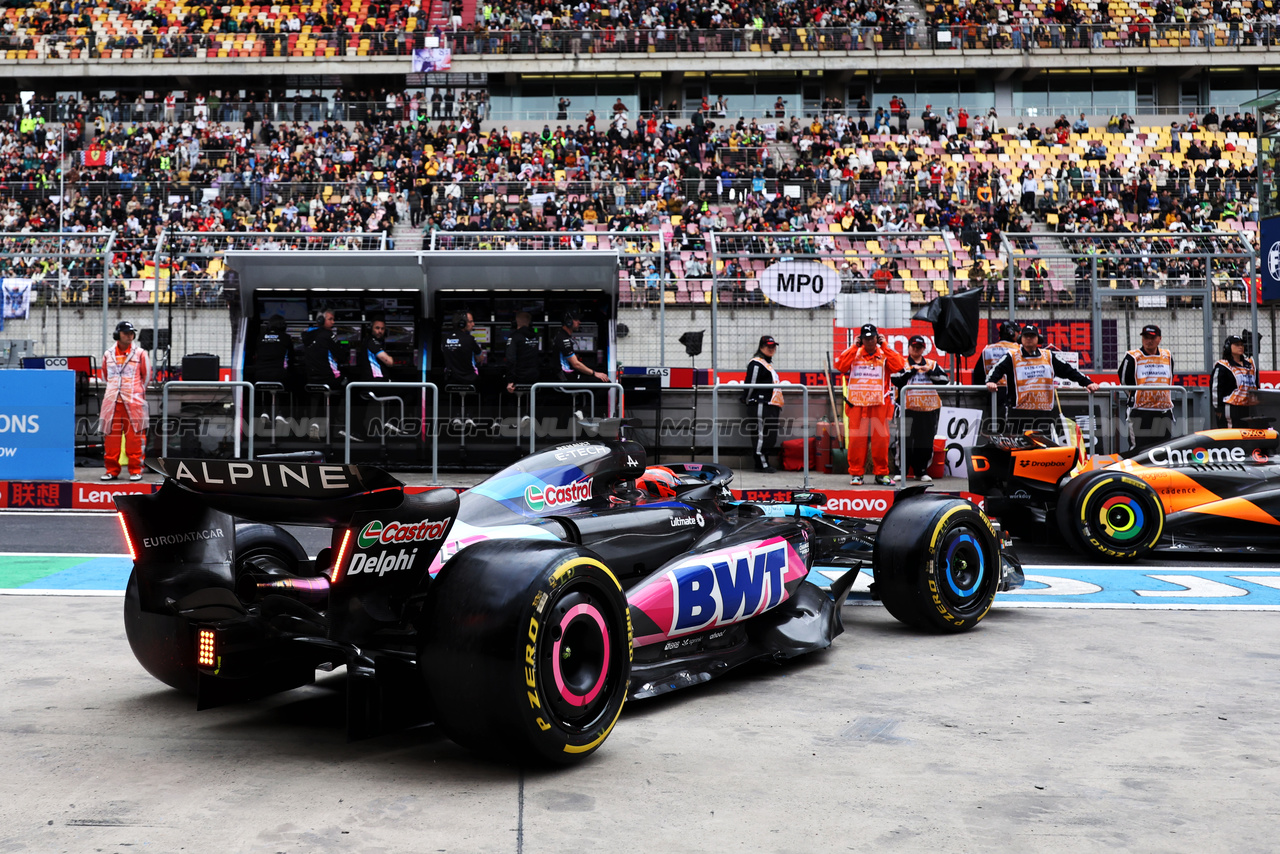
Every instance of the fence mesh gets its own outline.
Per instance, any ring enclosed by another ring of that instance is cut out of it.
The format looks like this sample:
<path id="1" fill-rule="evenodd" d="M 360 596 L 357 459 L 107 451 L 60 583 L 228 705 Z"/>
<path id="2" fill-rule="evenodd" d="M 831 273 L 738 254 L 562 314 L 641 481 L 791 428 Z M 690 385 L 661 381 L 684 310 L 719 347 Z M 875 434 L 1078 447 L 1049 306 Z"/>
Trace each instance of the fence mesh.
<path id="1" fill-rule="evenodd" d="M 619 319 L 627 328 L 617 347 L 621 364 L 688 366 L 740 371 L 763 333 L 780 339 L 779 366 L 786 370 L 822 371 L 829 353 L 848 343 L 833 339 L 833 328 L 876 324 L 906 327 L 916 308 L 938 296 L 981 286 L 985 316 L 996 321 L 1012 314 L 1043 323 L 1058 347 L 1082 351 L 1083 367 L 1113 371 L 1121 354 L 1137 344 L 1137 330 L 1147 323 L 1158 323 L 1182 370 L 1205 370 L 1225 334 L 1250 327 L 1247 281 L 1256 264 L 1256 252 L 1243 233 L 1071 234 L 1052 232 L 999 236 L 943 232 L 861 233 L 833 224 L 819 232 L 725 232 L 678 224 L 670 230 L 612 232 L 601 226 L 570 232 L 431 232 L 429 249 L 600 251 L 617 253 L 619 283 Z M 228 364 L 232 355 L 222 256 L 229 249 L 313 251 L 373 250 L 388 246 L 382 232 L 165 232 L 159 238 L 106 232 L 0 234 L 0 276 L 32 284 L 26 318 L 9 318 L 1 338 L 35 341 L 35 350 L 48 355 L 98 354 L 104 349 L 116 322 L 127 318 L 145 332 L 156 327 L 179 353 L 212 353 Z M 783 259 L 815 261 L 838 272 L 841 293 L 835 302 L 813 309 L 793 309 L 771 302 L 758 286 L 759 273 Z M 690 358 L 678 339 L 687 331 L 708 333 L 703 354 Z M 1274 326 L 1274 310 L 1266 308 L 1261 319 L 1265 338 Z M 1259 351 L 1264 365 L 1271 365 L 1274 335 Z"/>

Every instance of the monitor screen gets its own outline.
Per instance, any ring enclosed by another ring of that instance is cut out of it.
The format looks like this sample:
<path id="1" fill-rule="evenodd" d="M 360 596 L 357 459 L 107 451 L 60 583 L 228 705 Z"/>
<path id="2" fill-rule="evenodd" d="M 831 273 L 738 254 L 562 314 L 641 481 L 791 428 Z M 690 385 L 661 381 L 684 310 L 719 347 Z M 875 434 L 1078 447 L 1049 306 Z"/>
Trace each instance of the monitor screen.
<path id="1" fill-rule="evenodd" d="M 414 327 L 409 325 L 387 324 L 386 336 L 385 340 L 386 344 L 391 345 L 393 344 L 411 346 L 414 341 Z"/>
<path id="2" fill-rule="evenodd" d="M 260 317 L 266 319 L 278 315 L 291 322 L 304 322 L 309 320 L 306 302 L 304 299 L 283 299 L 279 300 L 264 300 L 260 301 L 261 309 Z"/>

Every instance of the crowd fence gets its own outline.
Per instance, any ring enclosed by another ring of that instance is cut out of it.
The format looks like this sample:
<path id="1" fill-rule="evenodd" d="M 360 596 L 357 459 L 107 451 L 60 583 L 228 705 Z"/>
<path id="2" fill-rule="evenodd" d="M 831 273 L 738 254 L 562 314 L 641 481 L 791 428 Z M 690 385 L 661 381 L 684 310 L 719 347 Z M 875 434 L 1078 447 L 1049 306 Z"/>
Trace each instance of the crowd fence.
<path id="1" fill-rule="evenodd" d="M 26 64 L 83 64 L 103 60 L 128 64 L 271 61 L 314 65 L 317 60 L 364 62 L 411 56 L 416 49 L 444 47 L 458 57 L 614 56 L 740 54 L 761 57 L 786 55 L 851 56 L 882 53 L 939 56 L 1114 54 L 1148 55 L 1170 53 L 1235 55 L 1251 51 L 1264 52 L 1280 42 L 1280 28 L 1267 21 L 1235 22 L 1210 20 L 1186 23 L 1123 22 L 1064 24 L 1047 17 L 999 23 L 922 23 L 913 21 L 857 22 L 842 27 L 727 27 L 708 29 L 637 27 L 558 29 L 504 29 L 479 25 L 441 32 L 381 30 L 367 33 L 328 32 L 308 26 L 297 32 L 229 33 L 145 32 L 104 36 L 96 32 L 37 35 L 11 34 L 0 37 L 0 60 Z"/>
<path id="2" fill-rule="evenodd" d="M 1226 334 L 1246 329 L 1263 333 L 1258 355 L 1263 365 L 1277 365 L 1275 308 L 1250 301 L 1259 263 L 1246 233 L 1198 232 L 1109 235 L 1065 235 L 1046 232 L 965 243 L 953 233 L 723 232 L 679 228 L 639 232 L 432 232 L 426 251 L 503 249 L 611 252 L 618 261 L 619 321 L 628 328 L 616 351 L 621 364 L 741 370 L 764 333 L 780 339 L 779 363 L 789 370 L 824 372 L 827 358 L 852 343 L 839 332 L 870 322 L 889 328 L 909 327 L 911 316 L 935 297 L 982 286 L 982 312 L 989 325 L 1009 317 L 1044 324 L 1062 348 L 1080 352 L 1083 370 L 1113 372 L 1122 353 L 1138 345 L 1137 333 L 1146 323 L 1160 324 L 1179 371 L 1208 371 Z M 235 364 L 222 256 L 228 249 L 288 249 L 313 252 L 387 248 L 384 233 L 170 232 L 149 238 L 97 232 L 0 235 L 0 278 L 31 284 L 26 317 L 10 317 L 0 338 L 34 340 L 41 355 L 97 355 L 107 349 L 114 324 L 127 318 L 141 329 L 141 344 L 158 350 L 162 379 L 179 360 L 169 352 L 217 354 L 223 366 Z M 807 261 L 826 266 L 839 281 L 839 295 L 813 308 L 789 308 L 770 299 L 760 287 L 765 270 L 777 260 Z M 708 352 L 689 356 L 678 339 L 685 333 L 709 330 Z"/>
<path id="3" fill-rule="evenodd" d="M 264 123 L 289 124 L 336 122 L 359 124 L 387 121 L 459 126 L 464 117 L 485 133 L 507 123 L 538 123 L 576 128 L 593 122 L 597 130 L 605 130 L 619 118 L 633 128 L 638 120 L 656 114 L 652 107 L 642 107 L 634 95 L 616 97 L 627 102 L 617 113 L 604 97 L 599 111 L 593 106 L 546 107 L 539 104 L 521 106 L 477 98 L 481 87 L 438 85 L 408 87 L 393 104 L 385 100 L 348 100 L 329 95 L 268 100 L 212 100 L 203 104 L 181 99 L 171 108 L 156 100 L 132 101 L 83 98 L 33 101 L 23 104 L 0 104 L 0 122 L 19 122 L 22 118 L 43 119 L 48 125 L 98 119 L 127 127 L 155 123 L 213 126 L 250 125 L 259 133 Z M 802 96 L 797 90 L 797 104 L 783 96 L 783 106 L 753 100 L 746 107 L 729 95 L 720 109 L 710 102 L 704 111 L 699 97 L 657 107 L 658 119 L 690 120 L 697 111 L 717 127 L 743 119 L 756 120 L 763 134 L 770 124 L 776 128 L 793 116 L 805 118 L 843 114 L 855 122 L 863 118 L 874 131 L 876 107 L 885 111 L 889 135 L 898 135 L 899 116 L 889 112 L 890 96 L 874 96 L 866 106 Z M 1131 128 L 1185 118 L 1193 111 L 1198 122 L 1206 113 L 1209 103 L 1139 104 L 1131 92 L 1120 93 L 1111 101 L 1107 92 L 1096 92 L 1087 103 L 1078 98 L 1057 102 L 1047 95 L 1043 104 L 1025 104 L 1007 109 L 994 120 L 1001 129 L 1017 123 L 1066 115 L 1073 121 L 1083 114 L 1095 128 L 1100 120 L 1128 114 Z M 926 97 L 939 110 L 964 108 L 971 116 L 971 131 L 980 116 L 987 127 L 987 112 L 995 103 L 991 97 L 936 92 L 910 96 L 914 102 Z M 448 103 L 447 108 L 431 103 L 430 96 L 420 97 L 416 110 L 413 105 L 414 92 L 462 91 L 473 97 Z M 1240 110 L 1237 94 L 1210 99 L 1222 118 Z M 919 106 L 908 102 L 910 128 L 923 128 Z M 710 99 L 720 98 L 714 80 L 710 84 Z"/>

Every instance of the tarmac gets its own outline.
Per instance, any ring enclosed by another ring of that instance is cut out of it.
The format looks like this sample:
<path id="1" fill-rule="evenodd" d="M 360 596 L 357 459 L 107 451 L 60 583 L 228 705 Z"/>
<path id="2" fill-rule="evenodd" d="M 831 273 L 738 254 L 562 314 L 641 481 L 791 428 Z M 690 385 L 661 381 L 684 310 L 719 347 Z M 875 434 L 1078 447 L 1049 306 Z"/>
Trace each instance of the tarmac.
<path id="1" fill-rule="evenodd" d="M 134 662 L 123 634 L 119 598 L 1 596 L 0 604 L 3 797 L 0 801 L 0 852 L 519 852 L 596 852 L 622 847 L 664 852 L 991 851 L 1272 852 L 1280 806 L 1280 652 L 1275 651 L 1275 614 L 1253 612 L 996 609 L 975 632 L 951 638 L 919 634 L 896 623 L 881 607 L 846 606 L 847 632 L 827 651 L 780 666 L 756 665 L 666 698 L 630 703 L 604 747 L 582 765 L 558 770 L 516 767 L 479 758 L 442 738 L 431 725 L 350 744 L 343 739 L 341 673 L 323 675 L 317 685 L 249 704 L 196 712 L 192 701 L 155 681 Z"/>
<path id="2" fill-rule="evenodd" d="M 527 768 L 486 759 L 455 745 L 429 725 L 353 743 L 345 741 L 343 673 L 319 674 L 317 684 L 256 702 L 196 712 L 193 700 L 158 683 L 135 662 L 124 636 L 120 596 L 13 589 L 0 597 L 0 767 L 0 854 L 19 852 L 384 852 L 591 852 L 623 847 L 668 852 L 956 851 L 961 852 L 1272 852 L 1280 811 L 1280 663 L 1274 612 L 1186 599 L 1146 599 L 1134 606 L 996 607 L 976 630 L 960 636 L 925 635 L 902 626 L 875 603 L 844 607 L 846 631 L 829 650 L 779 665 L 757 664 L 671 696 L 629 703 L 602 749 L 577 767 Z M 106 512 L 0 513 L 0 553 L 118 551 Z M 735 489 L 800 488 L 802 472 L 736 472 Z M 1139 586 L 1152 589 L 1190 568 L 1171 560 L 1147 560 Z M 1017 544 L 1025 562 L 1085 563 L 1042 544 Z M 1278 567 L 1261 560 L 1239 559 L 1215 570 L 1257 580 Z M 843 474 L 813 474 L 809 485 L 816 491 L 858 491 Z M 468 486 L 486 476 L 449 476 L 448 485 Z M 963 490 L 962 479 L 945 479 L 936 489 Z M 1092 578 L 1124 571 L 1081 566 Z M 406 483 L 425 484 L 430 474 L 408 474 Z"/>

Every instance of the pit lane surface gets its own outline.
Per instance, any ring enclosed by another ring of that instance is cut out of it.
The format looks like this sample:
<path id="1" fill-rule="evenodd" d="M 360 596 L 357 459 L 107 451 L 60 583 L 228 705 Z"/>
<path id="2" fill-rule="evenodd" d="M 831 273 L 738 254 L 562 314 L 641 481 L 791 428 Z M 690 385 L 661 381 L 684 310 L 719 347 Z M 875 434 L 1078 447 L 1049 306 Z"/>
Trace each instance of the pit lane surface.
<path id="1" fill-rule="evenodd" d="M 1066 550 L 1021 540 L 1014 543 L 1028 576 L 1024 589 L 998 595 L 999 607 L 1060 607 L 1162 609 L 1221 608 L 1236 610 L 1280 610 L 1280 556 L 1168 554 L 1121 566 L 1095 562 Z M 122 594 L 131 566 L 117 521 L 113 514 L 69 511 L 47 514 L 0 511 L 0 594 L 34 594 L 50 591 L 85 594 Z M 289 527 L 311 555 L 330 543 L 327 529 Z M 867 602 L 869 578 L 860 578 L 852 593 L 853 602 Z M 823 586 L 838 574 L 815 570 L 810 579 Z"/>
<path id="2" fill-rule="evenodd" d="M 318 685 L 252 703 L 196 713 L 193 701 L 157 683 L 136 664 L 125 642 L 118 596 L 0 595 L 0 715 L 0 760 L 6 770 L 0 805 L 0 851 L 182 850 L 198 852 L 595 852 L 621 846 L 673 852 L 756 851 L 1271 851 L 1280 793 L 1280 654 L 1275 649 L 1275 615 L 1249 612 L 995 609 L 978 631 L 958 637 L 925 636 L 903 628 L 878 607 L 845 608 L 846 633 L 827 651 L 779 667 L 755 666 L 669 697 L 629 704 L 604 748 L 583 766 L 561 771 L 522 769 L 477 758 L 427 726 L 348 745 L 343 735 L 342 673 L 322 674 Z M 114 516 L 22 517 L 0 515 L 0 552 L 60 552 L 81 563 L 123 550 Z M 1024 548 L 1024 560 L 1064 562 L 1061 554 Z M 1141 569 L 1174 572 L 1178 564 L 1148 562 Z M 1274 572 L 1240 561 L 1239 573 Z"/>

